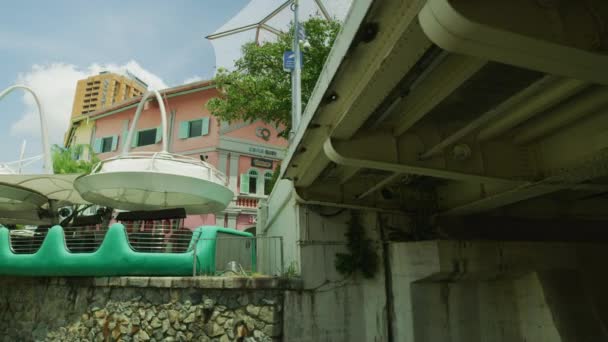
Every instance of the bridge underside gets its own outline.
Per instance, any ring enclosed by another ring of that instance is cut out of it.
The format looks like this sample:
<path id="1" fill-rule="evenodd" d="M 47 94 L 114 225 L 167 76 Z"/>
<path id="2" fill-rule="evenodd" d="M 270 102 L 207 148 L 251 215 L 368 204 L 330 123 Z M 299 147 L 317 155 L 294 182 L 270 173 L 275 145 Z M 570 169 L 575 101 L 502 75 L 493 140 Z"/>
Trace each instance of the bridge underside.
<path id="1" fill-rule="evenodd" d="M 373 2 L 334 76 L 323 74 L 318 88 L 325 86 L 323 97 L 312 98 L 303 121 L 309 128 L 295 138 L 297 143 L 284 166 L 284 177 L 293 180 L 299 195 L 303 200 L 401 211 L 422 217 L 420 225 L 435 226 L 436 217 L 482 217 L 488 222 L 510 219 L 603 221 L 608 218 L 608 102 L 608 37 L 600 24 L 608 21 L 608 5 L 601 1 L 567 2 L 501 1 L 390 0 Z"/>

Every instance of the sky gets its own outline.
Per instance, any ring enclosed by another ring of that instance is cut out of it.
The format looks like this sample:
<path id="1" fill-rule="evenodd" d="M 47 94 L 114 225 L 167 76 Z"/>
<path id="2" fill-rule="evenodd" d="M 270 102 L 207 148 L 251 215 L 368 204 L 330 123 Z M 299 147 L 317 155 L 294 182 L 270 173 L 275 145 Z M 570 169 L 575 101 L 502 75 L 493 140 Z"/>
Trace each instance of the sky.
<path id="1" fill-rule="evenodd" d="M 24 83 L 32 87 L 40 97 L 47 118 L 51 144 L 61 144 L 69 121 L 76 81 L 103 70 L 123 71 L 127 69 L 148 83 L 152 88 L 161 89 L 213 77 L 216 61 L 214 47 L 203 37 L 216 31 L 248 4 L 249 0 L 174 0 L 120 1 L 116 0 L 96 1 L 60 0 L 45 1 L 24 0 L 12 2 L 0 12 L 0 91 L 16 83 Z M 0 163 L 17 160 L 23 139 L 27 141 L 26 157 L 41 154 L 40 129 L 38 115 L 32 98 L 18 89 L 0 101 Z"/>
<path id="2" fill-rule="evenodd" d="M 231 68 L 239 55 L 242 44 L 255 39 L 255 30 L 216 40 L 212 43 L 203 37 L 211 34 L 258 22 L 287 0 L 121 0 L 91 1 L 69 0 L 37 1 L 33 0 L 13 1 L 0 12 L 0 91 L 14 84 L 24 84 L 32 88 L 40 98 L 48 125 L 50 143 L 62 145 L 69 122 L 77 80 L 106 71 L 124 73 L 128 70 L 148 84 L 150 89 L 162 89 L 197 81 L 211 79 L 219 67 Z M 0 163 L 18 160 L 22 143 L 27 142 L 25 157 L 37 156 L 42 152 L 39 118 L 34 98 L 18 89 L 0 101 Z M 321 15 L 316 1 L 323 1 L 325 8 L 331 17 L 341 20 L 346 16 L 352 0 L 300 0 L 300 19 L 305 20 L 311 16 Z M 287 30 L 294 14 L 287 7 L 266 24 L 280 30 Z M 275 35 L 261 32 L 261 41 L 273 40 Z M 41 169 L 35 163 L 30 169 Z"/>

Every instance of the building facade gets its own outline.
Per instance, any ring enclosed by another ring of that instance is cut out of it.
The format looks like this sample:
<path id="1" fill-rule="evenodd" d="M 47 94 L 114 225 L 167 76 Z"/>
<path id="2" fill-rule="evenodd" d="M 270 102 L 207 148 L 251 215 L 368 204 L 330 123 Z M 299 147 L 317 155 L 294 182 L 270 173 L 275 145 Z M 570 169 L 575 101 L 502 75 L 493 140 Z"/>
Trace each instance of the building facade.
<path id="1" fill-rule="evenodd" d="M 105 71 L 93 76 L 78 81 L 73 105 L 71 118 L 97 111 L 121 102 L 128 99 L 139 96 L 147 90 L 147 84 L 135 76 L 129 73 L 125 76 Z"/>
<path id="2" fill-rule="evenodd" d="M 198 82 L 161 91 L 161 95 L 166 99 L 166 107 L 168 118 L 168 137 L 161 137 L 161 122 L 158 103 L 154 100 L 148 102 L 138 121 L 130 151 L 160 151 L 162 139 L 168 139 L 169 152 L 203 159 L 214 166 L 228 177 L 228 185 L 235 194 L 233 201 L 223 212 L 204 215 L 192 215 L 187 218 L 185 224 L 189 229 L 202 225 L 216 225 L 244 230 L 255 226 L 257 205 L 260 199 L 266 198 L 270 191 L 270 181 L 274 170 L 283 157 L 287 141 L 278 137 L 278 128 L 261 122 L 246 123 L 240 122 L 230 124 L 221 122 L 209 113 L 206 107 L 207 101 L 219 95 L 214 85 L 209 82 Z M 116 156 L 121 151 L 140 99 L 137 97 L 114 106 L 99 110 L 72 120 L 66 146 L 88 144 L 101 160 Z M 89 158 L 84 153 L 80 158 Z"/>

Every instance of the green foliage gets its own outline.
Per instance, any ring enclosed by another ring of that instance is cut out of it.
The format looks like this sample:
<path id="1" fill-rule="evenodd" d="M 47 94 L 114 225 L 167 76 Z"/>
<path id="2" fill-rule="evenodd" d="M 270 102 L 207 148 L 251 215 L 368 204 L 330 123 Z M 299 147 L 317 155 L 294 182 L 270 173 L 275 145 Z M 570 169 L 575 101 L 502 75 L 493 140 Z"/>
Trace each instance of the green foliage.
<path id="1" fill-rule="evenodd" d="M 235 64 L 235 70 L 231 71 L 224 69 L 219 69 L 214 81 L 223 93 L 222 97 L 213 99 L 208 102 L 207 106 L 211 113 L 223 121 L 232 122 L 240 120 L 251 121 L 260 119 L 264 122 L 287 128 L 281 135 L 285 136 L 289 131 L 291 118 L 291 73 L 283 71 L 282 60 L 284 51 L 292 50 L 293 32 L 293 26 L 291 32 L 280 35 L 276 42 L 269 42 L 258 45 L 254 43 L 247 43 L 242 48 L 243 55 Z M 302 78 L 302 102 L 303 108 L 308 101 L 341 25 L 338 21 L 329 21 L 317 18 L 312 18 L 302 23 L 307 35 L 307 40 L 310 46 L 302 47 L 304 55 L 304 62 L 301 74 Z"/>
<path id="2" fill-rule="evenodd" d="M 94 153 L 89 145 L 78 145 L 73 147 L 65 148 L 55 145 L 52 148 L 53 169 L 55 174 L 87 173 L 89 173 L 94 165 L 99 162 L 99 158 Z M 78 156 L 81 156 L 86 149 L 90 156 L 89 161 L 82 160 L 78 160 Z"/>
<path id="3" fill-rule="evenodd" d="M 336 253 L 335 266 L 338 272 L 346 276 L 351 275 L 359 270 L 365 278 L 373 278 L 377 271 L 378 265 L 378 257 L 373 246 L 373 241 L 367 238 L 365 234 L 364 227 L 360 224 L 358 216 L 353 213 L 346 236 L 348 241 L 347 243 L 348 253 Z"/>
<path id="4" fill-rule="evenodd" d="M 292 261 L 284 272 L 283 277 L 290 278 L 298 277 L 299 276 L 297 270 L 297 263 L 294 261 Z"/>

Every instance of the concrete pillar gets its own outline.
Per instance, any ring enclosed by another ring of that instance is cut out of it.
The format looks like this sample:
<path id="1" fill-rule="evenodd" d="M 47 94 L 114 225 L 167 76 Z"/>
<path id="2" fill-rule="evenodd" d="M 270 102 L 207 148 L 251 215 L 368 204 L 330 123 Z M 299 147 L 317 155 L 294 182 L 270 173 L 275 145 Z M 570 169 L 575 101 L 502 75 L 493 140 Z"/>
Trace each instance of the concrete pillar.
<path id="1" fill-rule="evenodd" d="M 225 213 L 217 213 L 215 214 L 216 220 L 216 226 L 225 227 L 226 227 L 225 218 Z"/>
<path id="2" fill-rule="evenodd" d="M 575 243 L 528 242 L 429 241 L 425 242 L 392 243 L 390 247 L 393 289 L 392 298 L 395 310 L 395 320 L 392 325 L 395 341 L 416 342 L 447 341 L 456 342 L 509 341 L 607 341 L 608 335 L 604 328 L 607 319 L 598 308 L 596 297 L 589 285 L 603 279 L 601 274 L 588 275 L 596 281 L 585 282 L 581 265 L 589 262 L 581 259 L 581 249 L 588 250 L 591 246 L 582 246 Z"/>
<path id="3" fill-rule="evenodd" d="M 219 151 L 218 154 L 218 170 L 223 173 L 223 174 L 228 176 L 227 171 L 227 164 L 228 152 L 224 151 Z"/>
<path id="4" fill-rule="evenodd" d="M 229 188 L 236 194 L 234 195 L 238 194 L 237 189 L 237 184 L 239 175 L 238 174 L 238 164 L 240 155 L 236 153 L 231 153 L 230 155 L 229 170 Z"/>
<path id="5" fill-rule="evenodd" d="M 227 222 L 227 227 L 230 228 L 236 229 L 237 227 L 237 219 L 238 213 L 228 213 Z"/>

